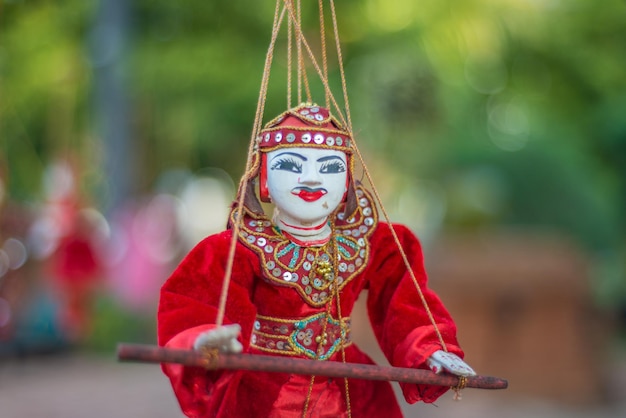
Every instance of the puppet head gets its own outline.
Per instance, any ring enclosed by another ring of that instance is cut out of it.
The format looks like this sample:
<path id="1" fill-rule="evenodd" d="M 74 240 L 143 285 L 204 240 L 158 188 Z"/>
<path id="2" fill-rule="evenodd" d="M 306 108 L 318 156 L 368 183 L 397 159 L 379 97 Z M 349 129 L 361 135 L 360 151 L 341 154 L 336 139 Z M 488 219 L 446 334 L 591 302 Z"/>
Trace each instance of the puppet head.
<path id="1" fill-rule="evenodd" d="M 335 210 L 341 202 L 345 202 L 352 183 L 352 139 L 349 133 L 325 108 L 308 104 L 303 104 L 285 112 L 267 124 L 260 134 L 257 143 L 260 152 L 259 181 L 259 196 L 263 202 L 273 201 L 282 213 L 294 218 L 310 222 L 327 216 Z"/>

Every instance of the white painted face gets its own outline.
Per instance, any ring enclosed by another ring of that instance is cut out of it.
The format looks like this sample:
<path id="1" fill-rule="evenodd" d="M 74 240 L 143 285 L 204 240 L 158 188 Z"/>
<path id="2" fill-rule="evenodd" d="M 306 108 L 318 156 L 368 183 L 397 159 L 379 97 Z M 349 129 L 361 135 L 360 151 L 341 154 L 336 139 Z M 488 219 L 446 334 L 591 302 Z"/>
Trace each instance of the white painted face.
<path id="1" fill-rule="evenodd" d="M 281 220 L 297 223 L 304 226 L 321 222 L 338 207 L 346 190 L 348 170 L 346 153 L 340 151 L 302 147 L 276 149 L 267 153 L 267 182 L 269 193 L 280 214 Z"/>

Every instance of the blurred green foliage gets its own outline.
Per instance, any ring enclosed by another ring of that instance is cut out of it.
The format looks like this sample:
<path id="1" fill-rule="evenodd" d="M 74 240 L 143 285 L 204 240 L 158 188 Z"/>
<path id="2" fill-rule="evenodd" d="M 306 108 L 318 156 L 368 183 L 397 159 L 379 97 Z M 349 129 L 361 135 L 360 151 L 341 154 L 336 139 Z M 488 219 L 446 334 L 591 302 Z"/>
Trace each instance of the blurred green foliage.
<path id="1" fill-rule="evenodd" d="M 488 225 L 544 226 L 568 233 L 606 260 L 604 292 L 607 302 L 625 298 L 624 265 L 626 242 L 626 79 L 622 73 L 626 55 L 626 4 L 619 0 L 605 0 L 601 4 L 584 0 L 447 0 L 337 0 L 354 127 L 362 148 L 388 168 L 415 178 L 436 179 L 444 188 L 449 205 L 445 221 L 449 228 L 470 228 Z M 165 168 L 185 166 L 195 170 L 209 166 L 222 167 L 236 179 L 242 174 L 274 12 L 274 1 L 135 0 L 131 3 L 132 23 L 123 75 L 132 103 L 132 135 L 140 151 L 136 157 L 146 191 Z M 94 63 L 90 58 L 92 28 L 98 3 L 93 0 L 1 0 L 0 5 L 0 142 L 10 198 L 25 201 L 38 198 L 42 167 L 53 156 L 72 150 L 86 166 L 85 189 L 105 180 L 98 171 L 101 158 L 92 104 Z M 277 50 L 265 119 L 286 108 L 285 48 Z M 317 29 L 316 2 L 305 2 L 304 24 L 313 40 Z M 331 81 L 337 97 L 341 97 L 336 60 L 331 57 Z M 313 84 L 316 100 L 323 102 L 320 86 Z"/>
<path id="2" fill-rule="evenodd" d="M 85 55 L 85 37 L 89 29 L 89 1 L 74 1 L 71 7 L 63 7 L 60 3 L 45 1 L 4 1 L 0 2 L 0 145 L 2 152 L 0 158 L 1 173 L 8 176 L 8 188 L 12 197 L 19 200 L 35 199 L 39 188 L 42 170 L 46 160 L 68 148 L 81 146 L 89 137 L 88 119 L 90 70 Z"/>
<path id="3" fill-rule="evenodd" d="M 83 342 L 84 347 L 94 351 L 105 353 L 113 352 L 116 348 L 116 344 L 121 341 L 136 343 L 153 343 L 157 340 L 156 331 L 156 319 L 152 312 L 142 312 L 129 310 L 124 307 L 119 305 L 116 301 L 109 297 L 100 297 L 96 302 L 94 308 L 93 322 L 91 325 L 92 330 L 89 334 L 87 340 Z"/>

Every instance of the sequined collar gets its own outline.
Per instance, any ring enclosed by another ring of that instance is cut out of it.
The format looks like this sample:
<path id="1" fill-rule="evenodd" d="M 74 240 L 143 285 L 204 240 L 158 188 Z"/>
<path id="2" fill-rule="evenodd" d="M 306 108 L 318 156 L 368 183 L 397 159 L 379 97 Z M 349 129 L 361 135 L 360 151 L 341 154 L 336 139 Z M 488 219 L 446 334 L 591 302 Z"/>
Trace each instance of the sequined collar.
<path id="1" fill-rule="evenodd" d="M 331 296 L 329 290 L 330 284 L 336 281 L 338 288 L 342 288 L 365 268 L 369 259 L 369 237 L 373 232 L 378 222 L 377 213 L 371 197 L 366 190 L 360 187 L 356 190 L 359 205 L 353 217 L 345 220 L 340 207 L 334 220 L 333 233 L 331 240 L 326 245 L 309 247 L 301 246 L 293 242 L 284 234 L 265 216 L 258 216 L 246 210 L 239 234 L 240 242 L 259 255 L 264 278 L 273 285 L 293 287 L 309 305 L 320 307 L 327 303 Z M 231 222 L 234 222 L 234 210 L 231 214 Z"/>

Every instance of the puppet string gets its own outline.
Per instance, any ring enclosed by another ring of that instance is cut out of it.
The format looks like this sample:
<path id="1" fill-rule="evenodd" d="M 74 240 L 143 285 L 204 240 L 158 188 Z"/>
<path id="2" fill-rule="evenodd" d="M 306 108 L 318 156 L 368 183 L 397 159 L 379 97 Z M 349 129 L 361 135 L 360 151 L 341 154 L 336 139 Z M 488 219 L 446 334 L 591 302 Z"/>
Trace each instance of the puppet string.
<path id="1" fill-rule="evenodd" d="M 323 62 L 323 71 L 325 79 L 328 79 L 328 64 L 327 51 L 325 31 L 325 26 L 324 11 L 323 0 L 318 0 L 320 20 L 320 25 L 321 47 Z M 325 91 L 325 105 L 328 109 L 329 103 L 329 98 L 328 93 L 329 92 Z"/>
<path id="2" fill-rule="evenodd" d="M 252 138 L 248 155 L 248 170 L 240 182 L 239 197 L 231 246 L 223 285 L 218 314 L 218 325 L 222 325 L 228 289 L 233 266 L 236 242 L 239 231 L 239 223 L 241 219 L 246 186 L 254 172 L 251 162 L 254 144 L 260 128 L 267 92 L 267 87 L 276 38 L 286 9 L 293 24 L 298 41 L 297 42 L 298 47 L 304 46 L 310 58 L 312 63 L 322 82 L 326 92 L 339 114 L 350 135 L 354 138 L 347 95 L 347 86 L 342 60 L 334 7 L 334 2 L 331 0 L 331 11 L 333 19 L 333 23 L 339 58 L 347 121 L 344 117 L 330 89 L 327 78 L 320 68 L 310 47 L 303 34 L 300 22 L 293 9 L 293 0 L 285 0 L 285 7 L 278 18 L 278 13 L 280 0 L 278 0 L 275 15 L 275 21 L 272 39 L 267 57 Z M 393 239 L 421 300 L 440 343 L 444 351 L 448 350 L 424 295 L 392 224 L 368 169 L 355 141 L 352 141 L 353 148 L 362 166 L 366 177 L 371 186 L 377 202 L 386 220 L 389 224 Z"/>
<path id="3" fill-rule="evenodd" d="M 293 32 L 292 23 L 290 19 L 288 19 L 287 40 L 287 108 L 290 109 L 292 100 L 292 61 L 293 49 L 292 42 Z"/>
<path id="4" fill-rule="evenodd" d="M 447 352 L 447 347 L 420 285 L 416 277 L 391 221 L 365 162 L 356 144 L 356 140 L 352 142 L 355 153 L 363 168 L 364 173 L 371 186 L 377 202 L 380 207 L 385 219 L 389 224 L 393 239 L 415 287 L 419 295 L 422 304 L 425 309 L 443 350 Z M 337 50 L 344 96 L 344 103 L 346 110 L 346 117 L 343 121 L 352 137 L 354 138 L 351 121 L 347 91 L 347 86 L 344 69 L 342 64 L 343 60 L 340 46 L 334 1 L 330 0 L 334 31 L 337 46 Z M 293 15 L 293 10 L 289 5 L 289 1 L 285 0 L 295 27 L 296 34 L 301 40 L 302 44 L 309 54 L 314 67 L 318 73 L 326 91 L 335 106 L 339 108 L 335 99 L 330 91 L 328 81 L 317 63 L 311 50 L 303 34 L 299 24 Z M 340 116 L 344 117 L 339 111 Z"/>
<path id="5" fill-rule="evenodd" d="M 293 0 L 284 0 L 290 18 L 293 24 L 295 33 L 299 43 L 303 46 L 307 53 L 311 62 L 319 77 L 322 83 L 326 93 L 329 97 L 341 120 L 342 125 L 346 127 L 349 132 L 351 132 L 351 128 L 349 128 L 346 120 L 338 104 L 331 91 L 328 81 L 319 65 L 311 48 L 304 35 L 300 24 L 293 8 Z"/>
<path id="6" fill-rule="evenodd" d="M 344 321 L 342 314 L 341 306 L 339 285 L 335 282 L 333 285 L 336 298 L 337 314 L 342 331 L 347 335 L 348 331 L 347 326 Z M 344 380 L 345 392 L 348 418 L 352 418 L 351 411 L 351 404 L 348 378 L 346 377 Z M 338 244 L 337 240 L 333 240 L 333 257 L 334 271 L 337 271 L 338 255 Z M 342 357 L 342 362 L 346 364 L 345 338 L 342 337 L 340 341 Z M 334 222 L 333 224 L 333 230 L 334 228 Z"/>
<path id="7" fill-rule="evenodd" d="M 279 7 L 281 0 L 277 0 L 271 41 L 267 53 L 260 93 L 250 145 L 248 151 L 247 170 L 244 174 L 240 182 L 238 192 L 238 200 L 234 220 L 233 228 L 225 272 L 223 280 L 216 320 L 216 325 L 221 326 L 224 320 L 228 291 L 232 275 L 232 270 L 234 262 L 236 246 L 240 228 L 240 223 L 243 218 L 243 205 L 245 197 L 246 187 L 254 174 L 255 169 L 254 158 L 254 150 L 256 138 L 259 132 L 267 94 L 267 88 L 269 81 L 270 69 L 273 58 L 273 53 L 280 26 L 285 14 L 284 6 L 279 17 Z"/>
<path id="8" fill-rule="evenodd" d="M 410 263 L 394 228 L 389 216 L 382 203 L 382 200 L 373 182 L 370 172 L 364 162 L 363 158 L 354 141 L 353 142 L 354 150 L 363 168 L 366 177 L 371 185 L 373 193 L 387 222 L 389 225 L 391 234 L 409 274 L 418 293 L 423 306 L 426 311 L 430 321 L 434 328 L 437 337 L 444 351 L 447 351 L 447 347 L 421 287 L 417 279 Z"/>

